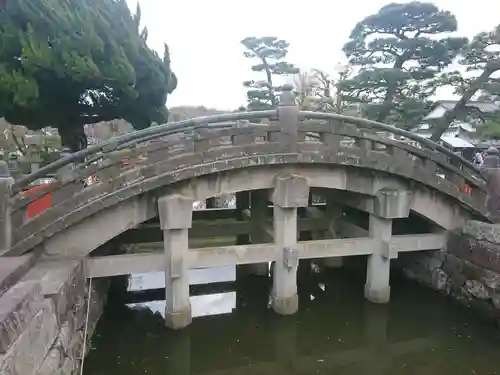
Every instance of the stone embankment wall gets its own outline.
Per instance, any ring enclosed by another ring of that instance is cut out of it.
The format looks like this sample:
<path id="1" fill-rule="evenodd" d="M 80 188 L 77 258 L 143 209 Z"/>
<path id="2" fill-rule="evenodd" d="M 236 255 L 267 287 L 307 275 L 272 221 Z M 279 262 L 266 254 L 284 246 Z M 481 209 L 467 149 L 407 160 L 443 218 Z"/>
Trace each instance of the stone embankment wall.
<path id="1" fill-rule="evenodd" d="M 446 248 L 441 251 L 413 253 L 401 260 L 401 264 L 403 271 L 406 276 L 443 293 L 468 306 L 477 310 L 488 317 L 497 320 L 500 324 L 500 225 L 489 224 L 477 221 L 469 221 L 462 229 L 450 233 Z"/>
<path id="2" fill-rule="evenodd" d="M 0 258 L 0 375 L 69 375 L 78 374 L 83 353 L 83 346 L 85 323 L 89 286 L 84 273 L 83 262 L 75 260 L 37 260 L 35 255 L 13 258 Z M 101 315 L 107 294 L 107 280 L 94 280 L 92 284 L 91 303 L 87 333 L 87 340 L 91 337 L 98 319 Z"/>

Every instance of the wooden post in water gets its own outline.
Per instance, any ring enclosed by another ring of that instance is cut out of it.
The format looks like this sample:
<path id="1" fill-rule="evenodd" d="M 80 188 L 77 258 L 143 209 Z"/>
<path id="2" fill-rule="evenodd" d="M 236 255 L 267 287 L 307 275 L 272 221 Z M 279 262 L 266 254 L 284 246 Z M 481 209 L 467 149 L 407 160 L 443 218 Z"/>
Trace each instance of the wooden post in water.
<path id="1" fill-rule="evenodd" d="M 342 205 L 335 200 L 330 194 L 335 194 L 330 192 L 326 199 L 327 203 L 326 210 L 326 219 L 328 222 L 328 228 L 326 231 L 326 235 L 328 239 L 338 238 L 338 231 L 337 227 L 339 222 L 342 218 Z M 323 260 L 323 265 L 328 268 L 341 268 L 343 265 L 343 257 L 330 257 Z"/>
<path id="2" fill-rule="evenodd" d="M 242 211 L 249 209 L 250 195 L 250 191 L 240 191 L 242 192 L 237 192 L 235 196 L 236 204 L 237 215 L 236 219 L 239 221 L 244 221 L 244 212 Z M 245 245 L 249 244 L 249 235 L 247 234 L 237 235 L 236 241 L 236 245 Z"/>
<path id="3" fill-rule="evenodd" d="M 255 190 L 251 192 L 251 215 L 250 219 L 251 227 L 250 240 L 252 244 L 266 243 L 266 234 L 263 226 L 267 221 L 268 197 L 268 192 L 265 190 Z M 269 267 L 268 263 L 256 263 L 248 266 L 250 273 L 259 276 L 269 276 Z"/>

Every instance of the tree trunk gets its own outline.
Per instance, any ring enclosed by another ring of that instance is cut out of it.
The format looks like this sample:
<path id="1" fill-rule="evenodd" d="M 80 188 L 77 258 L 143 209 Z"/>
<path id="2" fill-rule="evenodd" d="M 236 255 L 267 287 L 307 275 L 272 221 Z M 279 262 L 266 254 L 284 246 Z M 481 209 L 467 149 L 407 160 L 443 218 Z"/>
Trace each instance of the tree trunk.
<path id="1" fill-rule="evenodd" d="M 26 156 L 26 152 L 24 149 L 24 148 L 20 143 L 17 137 L 11 127 L 10 131 L 12 136 L 12 138 L 16 146 L 19 151 L 24 156 Z"/>
<path id="2" fill-rule="evenodd" d="M 385 97 L 383 102 L 378 113 L 376 120 L 378 122 L 384 122 L 390 113 L 393 102 L 394 96 L 396 92 L 397 88 L 396 82 L 389 82 L 388 85 Z M 396 69 L 401 69 L 405 61 L 404 57 L 402 56 L 395 61 L 393 68 Z"/>
<path id="3" fill-rule="evenodd" d="M 72 153 L 85 149 L 88 145 L 87 138 L 85 134 L 83 124 L 68 123 L 74 126 L 68 126 L 67 124 L 58 127 L 58 131 L 61 138 L 61 143 L 63 148 L 69 148 Z"/>
<path id="4" fill-rule="evenodd" d="M 430 139 L 435 142 L 439 141 L 442 135 L 449 127 L 452 121 L 455 120 L 461 110 L 463 110 L 474 95 L 483 83 L 487 81 L 489 77 L 496 69 L 487 66 L 482 73 L 471 85 L 464 93 L 460 99 L 460 100 L 456 102 L 452 109 L 448 110 L 443 117 L 439 119 L 438 123 L 435 128 Z"/>
<path id="5" fill-rule="evenodd" d="M 340 92 L 337 91 L 335 105 L 335 112 L 339 114 L 341 114 L 343 111 L 342 101 L 342 97 L 340 93 Z"/>
<path id="6" fill-rule="evenodd" d="M 262 57 L 263 64 L 265 65 L 265 69 L 267 78 L 268 85 L 269 85 L 268 89 L 271 101 L 271 105 L 275 108 L 278 104 L 275 96 L 272 78 L 272 73 L 266 59 Z"/>

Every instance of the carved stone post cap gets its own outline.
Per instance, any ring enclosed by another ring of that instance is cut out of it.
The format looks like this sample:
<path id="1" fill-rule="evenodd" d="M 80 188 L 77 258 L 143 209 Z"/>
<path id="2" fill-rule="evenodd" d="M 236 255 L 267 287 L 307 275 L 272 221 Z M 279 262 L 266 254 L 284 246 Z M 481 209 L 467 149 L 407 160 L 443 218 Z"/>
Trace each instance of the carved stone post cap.
<path id="1" fill-rule="evenodd" d="M 192 224 L 193 198 L 191 197 L 178 194 L 164 195 L 158 199 L 158 205 L 160 224 L 161 230 L 178 229 L 186 229 L 191 228 Z"/>
<path id="2" fill-rule="evenodd" d="M 293 86 L 288 84 L 286 84 L 282 86 L 282 91 L 280 96 L 279 105 L 282 106 L 295 106 L 295 96 L 293 92 Z"/>
<path id="3" fill-rule="evenodd" d="M 409 216 L 410 210 L 414 195 L 412 191 L 383 188 L 379 190 L 376 194 L 374 202 L 374 211 L 376 215 L 385 218 L 405 218 Z"/>
<path id="4" fill-rule="evenodd" d="M 275 187 L 271 192 L 271 201 L 276 205 L 283 208 L 304 207 L 308 207 L 309 191 L 309 186 L 308 181 L 305 177 L 293 174 L 288 174 L 276 176 L 274 183 Z"/>

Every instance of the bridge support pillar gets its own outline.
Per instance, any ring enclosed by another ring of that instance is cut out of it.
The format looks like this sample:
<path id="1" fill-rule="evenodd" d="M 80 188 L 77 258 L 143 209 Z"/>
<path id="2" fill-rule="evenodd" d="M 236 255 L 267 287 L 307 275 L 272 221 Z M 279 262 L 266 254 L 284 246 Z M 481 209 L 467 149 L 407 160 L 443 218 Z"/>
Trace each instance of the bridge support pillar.
<path id="1" fill-rule="evenodd" d="M 273 224 L 274 232 L 274 239 L 276 246 L 275 263 L 273 279 L 272 298 L 272 306 L 275 312 L 282 315 L 294 314 L 298 309 L 297 280 L 297 272 L 299 257 L 297 246 L 297 207 L 308 207 L 309 187 L 305 177 L 294 175 L 285 175 L 276 177 L 276 184 L 272 195 L 272 199 L 274 206 L 274 220 Z"/>
<path id="2" fill-rule="evenodd" d="M 7 164 L 0 160 L 0 254 L 5 251 L 9 250 L 11 246 L 12 236 L 11 209 L 10 210 L 11 189 L 14 179 L 10 175 Z"/>
<path id="3" fill-rule="evenodd" d="M 250 201 L 251 199 L 251 214 L 250 218 L 251 228 L 250 240 L 252 244 L 266 243 L 266 234 L 262 224 L 267 222 L 268 195 L 266 190 L 256 190 L 251 192 Z M 250 273 L 259 276 L 269 276 L 269 267 L 268 263 L 256 263 L 248 265 Z"/>
<path id="4" fill-rule="evenodd" d="M 175 194 L 164 196 L 158 199 L 158 204 L 160 223 L 161 228 L 163 232 L 165 259 L 165 283 L 166 299 L 165 322 L 167 327 L 174 329 L 184 328 L 191 323 L 192 319 L 189 295 L 188 264 L 188 232 L 192 225 L 192 198 Z"/>
<path id="5" fill-rule="evenodd" d="M 342 217 L 342 205 L 335 200 L 329 196 L 327 197 L 326 218 L 328 221 L 327 237 L 332 239 L 339 238 L 338 230 L 337 228 L 338 222 Z M 341 268 L 343 265 L 343 257 L 330 257 L 323 260 L 323 265 L 327 268 Z"/>
<path id="6" fill-rule="evenodd" d="M 237 221 L 245 221 L 244 215 L 244 211 L 249 209 L 250 201 L 250 191 L 242 191 L 236 193 L 236 197 Z M 250 238 L 248 234 L 244 234 L 242 235 L 238 235 L 236 239 L 236 245 L 245 245 L 250 243 Z"/>
<path id="7" fill-rule="evenodd" d="M 389 286 L 391 252 L 390 245 L 392 230 L 392 219 L 383 218 L 370 213 L 369 222 L 369 236 L 376 239 L 378 243 L 373 254 L 368 257 L 366 282 L 365 287 L 365 298 L 374 303 L 385 303 L 389 302 L 390 296 L 390 284 Z"/>

